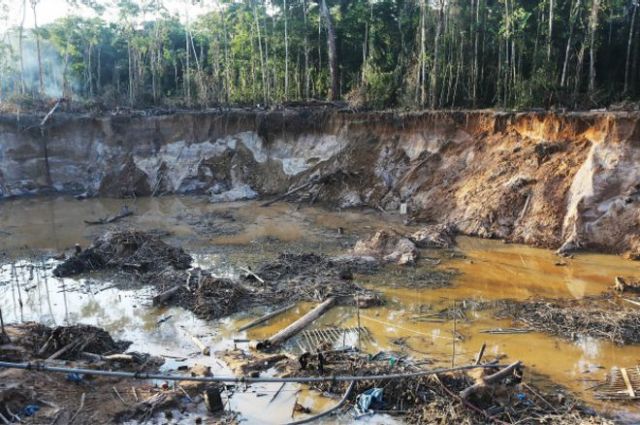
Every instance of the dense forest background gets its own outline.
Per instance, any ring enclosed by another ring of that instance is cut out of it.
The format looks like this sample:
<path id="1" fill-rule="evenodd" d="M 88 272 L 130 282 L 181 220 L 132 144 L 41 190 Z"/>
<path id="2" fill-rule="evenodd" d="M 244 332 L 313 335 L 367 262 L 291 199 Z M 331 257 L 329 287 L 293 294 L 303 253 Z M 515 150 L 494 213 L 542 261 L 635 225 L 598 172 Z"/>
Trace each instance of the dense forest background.
<path id="1" fill-rule="evenodd" d="M 129 106 L 213 107 L 219 105 L 264 105 L 312 99 L 346 100 L 358 108 L 543 107 L 591 108 L 640 97 L 640 33 L 639 0 L 201 0 L 197 6 L 211 11 L 189 18 L 190 0 L 65 0 L 73 5 L 93 8 L 95 17 L 68 16 L 35 28 L 24 28 L 24 17 L 31 13 L 37 23 L 39 0 L 0 0 L 0 27 L 5 29 L 0 38 L 0 99 L 6 103 L 61 96 L 108 107 Z M 20 6 L 22 25 L 8 26 L 9 1 Z M 167 2 L 184 4 L 179 16 L 165 7 Z"/>

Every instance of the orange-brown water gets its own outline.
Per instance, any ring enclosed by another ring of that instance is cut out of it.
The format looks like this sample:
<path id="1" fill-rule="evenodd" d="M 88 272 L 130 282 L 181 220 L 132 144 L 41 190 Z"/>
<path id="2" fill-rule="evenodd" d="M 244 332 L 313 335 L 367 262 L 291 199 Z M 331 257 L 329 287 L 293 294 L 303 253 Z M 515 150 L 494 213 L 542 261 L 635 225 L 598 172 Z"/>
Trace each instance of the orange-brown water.
<path id="1" fill-rule="evenodd" d="M 549 251 L 518 245 L 460 237 L 457 248 L 465 255 L 451 259 L 439 252 L 424 252 L 425 256 L 440 257 L 439 269 L 454 269 L 460 272 L 449 286 L 436 289 L 406 289 L 408 275 L 392 268 L 375 275 L 355 277 L 362 283 L 383 293 L 387 301 L 387 305 L 360 311 L 360 322 L 370 330 L 375 342 L 364 344 L 363 349 L 373 352 L 384 350 L 402 351 L 416 358 L 428 358 L 441 365 L 469 363 L 483 343 L 487 344 L 486 356 L 508 355 L 508 360 L 522 360 L 529 369 L 564 386 L 602 410 L 623 414 L 628 421 L 640 419 L 634 406 L 611 403 L 596 403 L 587 389 L 603 378 L 610 368 L 635 366 L 640 359 L 640 346 L 617 346 L 607 341 L 585 338 L 570 341 L 539 333 L 497 335 L 480 332 L 488 329 L 513 326 L 510 322 L 493 319 L 490 311 L 470 312 L 467 320 L 441 323 L 419 321 L 416 316 L 428 306 L 436 310 L 466 299 L 487 300 L 541 296 L 556 298 L 578 298 L 607 291 L 616 275 L 640 277 L 638 265 L 615 256 L 587 254 L 561 260 Z M 79 202 L 69 198 L 43 198 L 0 203 L 0 236 L 5 265 L 0 268 L 0 301 L 6 322 L 37 320 L 51 325 L 81 322 L 100 325 L 118 337 L 135 341 L 132 349 L 168 356 L 166 368 L 171 369 L 179 364 L 208 363 L 219 373 L 232 373 L 219 359 L 199 357 L 187 335 L 193 332 L 216 350 L 233 347 L 232 338 L 260 339 L 269 336 L 305 313 L 312 305 L 304 303 L 259 327 L 241 333 L 236 331 L 241 325 L 262 314 L 264 310 L 245 312 L 218 321 L 206 322 L 181 309 L 157 309 L 149 306 L 148 297 L 153 293 L 151 288 L 131 290 L 112 288 L 107 276 L 98 275 L 74 279 L 55 279 L 49 274 L 56 261 L 35 261 L 42 266 L 31 272 L 32 254 L 46 250 L 56 253 L 77 243 L 84 244 L 110 226 L 85 226 L 83 220 L 115 214 L 123 201 L 98 199 Z M 137 215 L 119 224 L 148 230 L 157 229 L 171 231 L 170 240 L 196 253 L 196 262 L 221 274 L 235 275 L 238 266 L 258 263 L 286 250 L 336 253 L 346 251 L 355 238 L 383 226 L 403 227 L 398 219 L 371 212 L 331 212 L 318 208 L 298 208 L 294 205 L 278 204 L 265 209 L 252 202 L 212 206 L 201 198 L 168 197 L 156 199 L 141 199 L 130 203 Z M 279 385 L 255 385 L 245 391 L 237 391 L 229 402 L 250 423 L 270 422 L 279 423 L 291 419 L 291 409 L 295 399 L 317 412 L 336 402 L 308 390 L 298 393 L 299 386 L 289 384 L 274 402 L 269 401 Z M 232 234 L 210 234 L 185 222 L 184 215 L 231 211 L 238 226 Z M 357 326 L 358 317 L 354 307 L 335 307 L 313 326 Z M 420 263 L 416 272 L 432 273 L 434 267 Z M 452 342 L 453 325 L 463 338 Z M 345 236 L 338 236 L 337 227 L 345 228 Z M 169 316 L 170 320 L 158 325 L 158 320 Z"/>

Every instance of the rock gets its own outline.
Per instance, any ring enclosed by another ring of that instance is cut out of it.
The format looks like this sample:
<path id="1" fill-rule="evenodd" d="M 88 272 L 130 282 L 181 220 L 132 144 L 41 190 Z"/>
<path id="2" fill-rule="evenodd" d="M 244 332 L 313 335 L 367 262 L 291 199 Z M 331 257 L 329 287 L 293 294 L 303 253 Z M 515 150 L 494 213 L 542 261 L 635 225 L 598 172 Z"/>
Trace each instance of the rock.
<path id="1" fill-rule="evenodd" d="M 436 225 L 429 225 L 413 233 L 410 238 L 418 248 L 443 248 L 448 249 L 455 246 L 455 230 L 454 226 L 447 224 L 440 224 Z"/>
<path id="2" fill-rule="evenodd" d="M 210 202 L 214 203 L 225 202 L 232 202 L 236 201 L 245 200 L 255 199 L 258 195 L 249 185 L 243 184 L 243 185 L 235 187 L 227 191 L 217 194 L 213 193 L 210 198 Z"/>
<path id="3" fill-rule="evenodd" d="M 415 245 L 412 241 L 396 232 L 391 230 L 381 229 L 372 238 L 358 241 L 354 247 L 353 253 L 357 255 L 370 256 L 380 259 L 385 262 L 394 263 L 401 265 L 411 265 L 416 263 L 419 253 Z"/>

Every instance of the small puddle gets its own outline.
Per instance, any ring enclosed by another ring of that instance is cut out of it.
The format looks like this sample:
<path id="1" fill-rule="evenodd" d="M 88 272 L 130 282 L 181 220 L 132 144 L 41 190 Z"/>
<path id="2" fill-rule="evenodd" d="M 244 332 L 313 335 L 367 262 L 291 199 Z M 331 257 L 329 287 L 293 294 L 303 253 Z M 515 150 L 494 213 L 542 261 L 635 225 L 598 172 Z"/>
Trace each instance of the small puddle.
<path id="1" fill-rule="evenodd" d="M 211 346 L 213 352 L 234 347 L 233 338 L 259 339 L 268 337 L 308 311 L 312 304 L 304 303 L 266 323 L 243 333 L 235 330 L 265 311 L 257 310 L 210 322 L 197 319 L 191 312 L 178 308 L 152 308 L 153 288 L 116 288 L 108 276 L 97 273 L 77 279 L 55 278 L 51 273 L 57 262 L 49 257 L 79 243 L 84 246 L 108 228 L 128 226 L 147 231 L 170 232 L 167 242 L 183 246 L 194 255 L 196 265 L 226 276 L 235 276 L 239 266 L 254 266 L 283 252 L 344 253 L 360 237 L 382 227 L 404 227 L 398 217 L 386 217 L 377 212 L 331 212 L 319 208 L 279 204 L 264 209 L 254 202 L 211 205 L 204 198 L 171 196 L 128 201 L 137 214 L 115 225 L 87 226 L 83 221 L 113 215 L 125 203 L 121 200 L 95 199 L 80 201 L 65 197 L 21 199 L 0 204 L 0 236 L 2 243 L 0 262 L 0 303 L 6 322 L 38 321 L 51 326 L 81 323 L 103 327 L 116 338 L 134 341 L 130 349 L 166 357 L 165 370 L 198 363 L 211 366 L 215 374 L 232 374 L 230 368 L 215 357 L 202 357 L 188 336 L 194 334 Z M 424 256 L 441 260 L 436 270 L 456 272 L 451 286 L 418 289 L 410 288 L 414 276 L 435 272 L 427 260 L 411 271 L 389 267 L 374 275 L 355 276 L 360 282 L 385 294 L 387 305 L 358 311 L 351 307 L 335 307 L 313 326 L 366 326 L 375 342 L 364 342 L 362 348 L 372 353 L 382 350 L 399 351 L 417 358 L 429 358 L 437 365 L 468 364 L 483 343 L 487 344 L 486 356 L 508 355 L 510 360 L 519 359 L 538 376 L 544 376 L 576 393 L 579 397 L 605 412 L 621 414 L 631 422 L 640 420 L 640 411 L 632 405 L 598 402 L 587 389 L 601 381 L 612 366 L 629 367 L 639 363 L 640 346 L 617 346 L 607 341 L 581 337 L 573 342 L 540 333 L 496 335 L 481 332 L 489 329 L 513 327 L 510 321 L 493 319 L 490 311 L 467 311 L 467 320 L 438 323 L 420 321 L 415 318 L 428 308 L 436 310 L 466 300 L 525 299 L 534 296 L 575 299 L 609 290 L 615 275 L 640 276 L 637 265 L 611 255 L 581 254 L 556 266 L 560 259 L 548 250 L 460 236 L 458 246 L 459 255 L 425 250 Z M 280 423 L 289 421 L 295 400 L 317 412 L 330 407 L 336 401 L 292 384 L 285 387 L 276 400 L 270 401 L 280 385 L 261 384 L 235 390 L 229 405 L 250 423 Z M 392 422 L 392 417 L 377 417 L 374 421 Z M 460 337 L 453 342 L 453 326 Z"/>

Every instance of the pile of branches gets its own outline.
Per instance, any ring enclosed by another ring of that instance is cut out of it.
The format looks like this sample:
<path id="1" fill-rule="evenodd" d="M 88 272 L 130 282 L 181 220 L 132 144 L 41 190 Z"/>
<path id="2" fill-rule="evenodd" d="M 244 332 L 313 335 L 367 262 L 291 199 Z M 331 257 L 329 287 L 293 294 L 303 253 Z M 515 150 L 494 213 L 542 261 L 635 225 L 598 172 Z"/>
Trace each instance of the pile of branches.
<path id="1" fill-rule="evenodd" d="M 522 371 L 518 369 L 495 384 L 488 385 L 468 398 L 462 398 L 460 393 L 475 384 L 479 377 L 492 374 L 500 369 L 496 364 L 495 368 L 479 369 L 467 372 L 461 371 L 388 380 L 357 381 L 349 397 L 350 403 L 356 403 L 358 395 L 371 388 L 383 388 L 383 404 L 373 410 L 404 415 L 406 423 L 417 424 L 438 424 L 449 423 L 472 424 L 499 423 L 537 424 L 542 423 L 576 424 L 613 424 L 608 419 L 591 415 L 585 411 L 570 397 L 557 397 L 522 381 Z M 374 357 L 356 352 L 324 352 L 321 367 L 315 358 L 305 364 L 305 368 L 296 374 L 305 375 L 380 375 L 420 371 L 419 364 L 399 358 L 393 354 L 379 353 Z M 338 394 L 346 392 L 349 382 L 321 382 L 315 387 L 320 391 Z"/>
<path id="2" fill-rule="evenodd" d="M 14 345 L 22 348 L 26 359 L 34 357 L 45 359 L 55 356 L 55 358 L 65 360 L 76 360 L 81 353 L 87 352 L 99 355 L 109 355 L 123 352 L 132 344 L 127 341 L 117 341 L 112 338 L 109 333 L 100 328 L 88 325 L 60 326 L 53 328 L 37 323 L 30 322 L 25 324 L 14 325 L 9 328 L 11 341 Z"/>
<path id="3" fill-rule="evenodd" d="M 126 230 L 109 232 L 95 240 L 91 247 L 71 257 L 55 268 L 53 272 L 55 276 L 60 277 L 72 276 L 80 273 L 110 268 L 143 273 L 160 270 L 170 266 L 180 270 L 189 268 L 193 258 L 181 248 L 170 246 L 157 237 L 141 231 Z"/>
<path id="4" fill-rule="evenodd" d="M 537 299 L 522 301 L 505 300 L 496 304 L 495 315 L 499 318 L 509 318 L 537 331 L 548 333 L 573 340 L 580 336 L 588 336 L 596 338 L 606 339 L 621 345 L 640 342 L 640 309 L 626 303 L 619 297 L 609 294 L 605 294 L 598 296 L 586 297 L 582 299 L 555 300 Z"/>
<path id="5" fill-rule="evenodd" d="M 143 280 L 152 282 L 160 288 L 162 292 L 154 298 L 155 305 L 178 305 L 193 312 L 202 319 L 213 319 L 227 316 L 244 309 L 260 306 L 288 304 L 299 301 L 320 302 L 330 297 L 351 301 L 355 295 L 368 300 L 370 305 L 379 304 L 380 300 L 376 293 L 360 286 L 353 279 L 352 271 L 372 270 L 370 263 L 363 263 L 355 257 L 331 258 L 314 254 L 282 254 L 277 260 L 267 263 L 238 280 L 214 277 L 209 272 L 199 269 L 187 271 L 164 270 L 160 272 L 146 275 Z"/>

